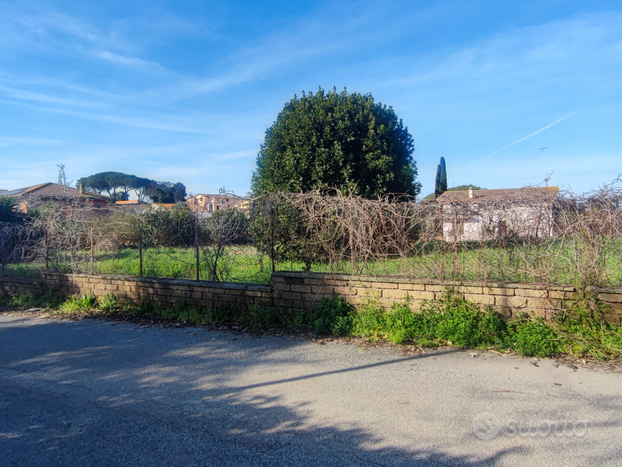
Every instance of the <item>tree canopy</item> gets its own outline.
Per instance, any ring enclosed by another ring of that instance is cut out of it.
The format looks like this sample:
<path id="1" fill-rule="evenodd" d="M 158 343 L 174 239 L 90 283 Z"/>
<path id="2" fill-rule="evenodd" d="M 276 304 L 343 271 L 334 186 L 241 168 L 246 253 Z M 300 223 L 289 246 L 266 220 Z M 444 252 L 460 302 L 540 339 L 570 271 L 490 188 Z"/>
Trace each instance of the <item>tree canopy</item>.
<path id="1" fill-rule="evenodd" d="M 93 191 L 99 194 L 105 193 L 109 196 L 115 199 L 127 200 L 129 196 L 129 191 L 135 191 L 138 197 L 143 200 L 146 195 L 155 202 L 164 203 L 172 203 L 184 201 L 186 196 L 186 187 L 181 183 L 160 182 L 153 180 L 133 175 L 117 172 L 103 172 L 81 178 L 77 182 L 77 186 L 81 185 L 86 189 Z"/>
<path id="2" fill-rule="evenodd" d="M 301 98 L 295 97 L 285 105 L 272 126 L 267 129 L 265 139 L 257 158 L 257 170 L 253 175 L 252 190 L 255 195 L 277 192 L 306 192 L 316 189 L 324 191 L 338 189 L 344 193 L 373 198 L 389 193 L 398 193 L 416 196 L 420 189 L 420 184 L 416 181 L 417 171 L 415 162 L 412 156 L 414 149 L 413 138 L 391 107 L 375 102 L 371 94 L 348 93 L 345 89 L 339 93 L 334 89 L 328 93 L 321 89 L 316 93 L 303 94 Z"/>
<path id="3" fill-rule="evenodd" d="M 177 183 L 173 184 L 169 182 L 152 182 L 145 190 L 145 194 L 155 202 L 160 203 L 177 203 L 185 200 L 186 196 L 186 187 L 181 183 Z"/>

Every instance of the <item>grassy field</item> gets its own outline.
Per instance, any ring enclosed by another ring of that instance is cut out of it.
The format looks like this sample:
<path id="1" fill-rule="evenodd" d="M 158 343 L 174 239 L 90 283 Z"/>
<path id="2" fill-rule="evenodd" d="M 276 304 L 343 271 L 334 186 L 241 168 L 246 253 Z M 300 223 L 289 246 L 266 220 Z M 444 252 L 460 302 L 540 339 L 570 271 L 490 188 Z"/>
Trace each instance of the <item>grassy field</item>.
<path id="1" fill-rule="evenodd" d="M 586 271 L 598 271 L 599 277 L 588 279 L 601 286 L 622 286 L 622 244 L 616 240 L 602 254 L 598 267 L 584 267 L 577 253 L 577 245 L 558 245 L 554 243 L 528 248 L 500 248 L 462 245 L 459 250 L 438 251 L 432 248 L 406 258 L 395 258 L 357 263 L 353 272 L 350 262 L 343 261 L 332 265 L 317 263 L 312 265 L 312 272 L 324 272 L 381 275 L 404 275 L 420 278 L 428 278 L 448 280 L 474 280 L 528 282 L 542 282 L 579 285 L 586 280 Z M 219 276 L 221 280 L 236 282 L 270 283 L 271 265 L 269 256 L 260 254 L 253 246 L 229 247 L 220 261 Z M 190 279 L 196 279 L 196 258 L 194 249 L 172 248 L 159 248 L 143 250 L 143 276 Z M 94 257 L 93 272 L 97 274 L 139 275 L 139 252 L 133 248 L 114 252 L 97 252 Z M 36 277 L 44 269 L 41 263 L 8 264 L 6 270 L 9 274 L 26 277 Z M 303 271 L 303 262 L 278 262 L 275 270 Z M 79 272 L 91 273 L 90 256 L 87 251 L 79 264 Z M 208 264 L 205 257 L 200 256 L 200 279 L 209 281 Z M 71 271 L 70 263 L 50 264 L 50 270 Z"/>

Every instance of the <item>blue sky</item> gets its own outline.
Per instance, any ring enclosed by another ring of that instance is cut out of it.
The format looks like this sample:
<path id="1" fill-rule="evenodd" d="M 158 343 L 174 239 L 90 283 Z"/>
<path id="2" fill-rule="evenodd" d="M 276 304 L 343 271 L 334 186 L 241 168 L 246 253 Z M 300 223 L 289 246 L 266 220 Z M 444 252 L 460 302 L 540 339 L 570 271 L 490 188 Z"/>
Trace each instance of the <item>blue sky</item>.
<path id="1" fill-rule="evenodd" d="M 9 189 L 57 179 L 57 164 L 65 164 L 69 181 L 109 169 L 164 181 L 183 182 L 191 193 L 212 193 L 223 187 L 246 195 L 263 135 L 287 101 L 300 92 L 347 87 L 349 92 L 371 93 L 377 101 L 392 106 L 414 136 L 416 159 L 423 195 L 433 191 L 436 167 L 441 156 L 446 158 L 449 186 L 470 183 L 489 188 L 514 187 L 542 183 L 546 173 L 553 172 L 550 183 L 579 192 L 596 188 L 622 174 L 622 6 L 619 1 L 396 1 L 392 2 L 268 1 L 57 1 L 0 1 L 0 188 Z"/>

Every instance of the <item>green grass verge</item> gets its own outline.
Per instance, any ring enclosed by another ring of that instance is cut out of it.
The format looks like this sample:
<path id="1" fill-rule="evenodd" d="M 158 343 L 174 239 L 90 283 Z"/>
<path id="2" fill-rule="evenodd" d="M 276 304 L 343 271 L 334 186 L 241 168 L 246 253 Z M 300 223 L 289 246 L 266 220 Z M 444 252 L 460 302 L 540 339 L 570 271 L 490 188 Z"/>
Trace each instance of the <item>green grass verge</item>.
<path id="1" fill-rule="evenodd" d="M 512 350 L 525 357 L 549 357 L 562 354 L 608 360 L 622 356 L 622 327 L 607 325 L 598 313 L 588 312 L 581 302 L 569 313 L 559 316 L 553 321 L 546 321 L 541 318 L 531 318 L 525 314 L 506 323 L 493 309 L 482 310 L 475 304 L 449 293 L 441 300 L 424 301 L 418 313 L 411 310 L 409 301 L 395 302 L 390 309 L 384 309 L 372 300 L 355 310 L 341 298 L 324 299 L 312 313 L 311 327 L 317 333 L 357 336 L 373 340 L 388 340 L 396 344 L 413 343 L 426 347 L 445 345 L 476 349 Z"/>
<path id="2" fill-rule="evenodd" d="M 82 314 L 96 311 L 120 315 L 157 318 L 191 324 L 239 323 L 253 329 L 294 328 L 309 330 L 319 335 L 362 337 L 374 341 L 390 341 L 396 344 L 415 344 L 425 347 L 446 345 L 475 349 L 512 350 L 525 357 L 550 357 L 562 354 L 606 360 L 622 356 L 622 327 L 612 326 L 603 321 L 598 311 L 590 308 L 589 300 L 578 301 L 573 311 L 558 315 L 554 321 L 545 321 L 540 318 L 531 318 L 525 314 L 506 323 L 493 309 L 482 310 L 476 305 L 448 291 L 442 300 L 423 301 L 419 312 L 412 312 L 409 300 L 394 303 L 390 309 L 384 309 L 372 300 L 357 309 L 338 296 L 329 299 L 325 298 L 308 312 L 285 313 L 273 307 L 263 307 L 252 304 L 241 310 L 223 307 L 211 308 L 189 307 L 180 302 L 168 307 L 151 304 L 120 306 L 115 296 L 111 294 L 99 300 L 94 294 L 64 298 L 52 294 L 37 296 L 30 294 L 12 297 L 6 304 L 22 308 L 55 308 L 58 314 Z"/>

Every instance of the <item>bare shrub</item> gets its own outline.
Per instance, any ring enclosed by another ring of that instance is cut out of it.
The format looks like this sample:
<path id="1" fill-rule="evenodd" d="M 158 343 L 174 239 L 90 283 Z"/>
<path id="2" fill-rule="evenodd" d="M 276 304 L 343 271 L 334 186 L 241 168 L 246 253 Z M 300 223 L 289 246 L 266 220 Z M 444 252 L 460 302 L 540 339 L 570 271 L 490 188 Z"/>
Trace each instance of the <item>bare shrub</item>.
<path id="1" fill-rule="evenodd" d="M 83 200 L 68 196 L 58 196 L 55 200 L 38 203 L 36 199 L 30 199 L 28 204 L 38 206 L 36 213 L 30 217 L 26 225 L 26 230 L 23 240 L 26 259 L 43 263 L 49 268 L 57 270 L 68 270 L 75 273 L 89 271 L 93 271 L 94 263 L 94 250 L 99 249 L 110 249 L 114 245 L 112 232 L 102 226 L 99 216 L 99 211 L 88 205 Z"/>
<path id="2" fill-rule="evenodd" d="M 236 254 L 244 254 L 239 250 L 235 251 L 231 249 L 234 245 L 246 244 L 248 240 L 248 220 L 242 212 L 231 209 L 225 209 L 214 213 L 209 217 L 205 218 L 201 226 L 202 234 L 202 257 L 207 269 L 208 280 L 215 281 L 225 281 L 230 279 Z"/>
<path id="3" fill-rule="evenodd" d="M 569 193 L 560 201 L 556 217 L 560 236 L 569 246 L 562 258 L 572 271 L 572 275 L 577 278 L 576 285 L 584 288 L 587 287 L 620 282 L 622 278 L 620 259 L 622 255 L 622 182 L 619 178 L 612 183 L 604 186 L 597 190 L 580 195 Z"/>
<path id="4" fill-rule="evenodd" d="M 277 260 L 285 259 L 304 262 L 308 271 L 312 263 L 323 261 L 335 268 L 343 267 L 343 263 L 347 263 L 352 273 L 363 272 L 371 262 L 386 259 L 393 256 L 406 257 L 411 253 L 414 244 L 425 229 L 426 208 L 413 202 L 405 202 L 389 196 L 375 200 L 367 200 L 357 196 L 346 196 L 339 192 L 329 197 L 316 191 L 305 194 L 280 193 L 256 201 L 254 207 L 254 240 L 259 248 L 270 253 Z"/>
<path id="5" fill-rule="evenodd" d="M 128 271 L 125 261 L 133 260 L 132 273 L 142 272 L 143 254 L 147 253 L 146 274 L 214 280 L 267 280 L 270 271 L 264 271 L 264 257 L 269 255 L 273 272 L 278 267 L 339 273 L 396 274 L 441 280 L 516 281 L 551 283 L 569 283 L 581 288 L 622 285 L 622 180 L 618 180 L 592 192 L 579 195 L 542 188 L 481 192 L 467 199 L 465 194 L 449 195 L 432 202 L 420 203 L 403 196 L 388 196 L 372 200 L 335 192 L 328 195 L 318 192 L 302 194 L 278 193 L 253 200 L 250 211 L 224 210 L 212 214 L 191 212 L 183 203 L 168 210 L 152 208 L 141 214 L 116 213 L 99 216 L 80 201 L 70 197 L 36 205 L 37 212 L 25 217 L 20 224 L 0 224 L 0 250 L 3 263 L 34 261 L 50 269 L 74 272 L 100 272 L 105 261 L 118 261 L 121 271 Z"/>
<path id="6" fill-rule="evenodd" d="M 622 200 L 619 179 L 595 192 L 579 195 L 548 188 L 529 188 L 514 190 L 495 190 L 472 197 L 448 196 L 438 202 L 418 203 L 398 197 L 369 200 L 336 192 L 330 196 L 315 192 L 304 194 L 279 193 L 255 201 L 253 215 L 253 237 L 258 248 L 272 256 L 275 261 L 289 260 L 305 262 L 305 270 L 325 264 L 329 271 L 380 274 L 393 273 L 447 280 L 520 281 L 549 283 L 560 282 L 588 286 L 622 284 L 620 219 Z"/>

